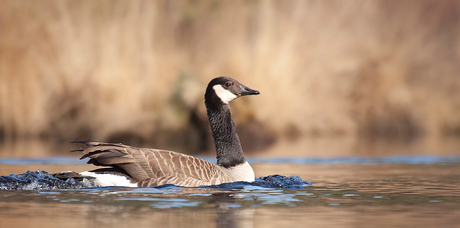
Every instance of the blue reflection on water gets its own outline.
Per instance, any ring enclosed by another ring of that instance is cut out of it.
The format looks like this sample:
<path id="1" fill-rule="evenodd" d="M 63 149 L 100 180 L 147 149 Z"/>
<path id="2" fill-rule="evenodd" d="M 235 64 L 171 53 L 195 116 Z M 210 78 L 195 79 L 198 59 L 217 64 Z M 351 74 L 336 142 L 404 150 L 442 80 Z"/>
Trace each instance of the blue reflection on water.
<path id="1" fill-rule="evenodd" d="M 390 164 L 425 164 L 448 163 L 453 163 L 460 162 L 460 157 L 458 156 L 447 157 L 435 156 L 395 156 L 393 157 L 353 157 L 331 158 L 251 158 L 247 159 L 249 163 L 282 163 L 305 164 L 383 164 L 381 163 Z"/>

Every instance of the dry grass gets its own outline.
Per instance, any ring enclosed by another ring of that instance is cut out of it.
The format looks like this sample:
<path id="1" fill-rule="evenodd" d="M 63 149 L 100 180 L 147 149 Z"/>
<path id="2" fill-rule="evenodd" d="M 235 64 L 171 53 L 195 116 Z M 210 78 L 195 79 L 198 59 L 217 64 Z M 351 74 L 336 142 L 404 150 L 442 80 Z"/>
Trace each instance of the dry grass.
<path id="1" fill-rule="evenodd" d="M 258 139 L 262 143 L 271 142 L 273 135 L 280 137 L 293 137 L 304 134 L 326 136 L 346 135 L 391 138 L 410 138 L 422 135 L 440 135 L 458 132 L 460 127 L 460 3 L 456 1 L 226 1 L 207 0 L 187 1 L 39 1 L 5 0 L 0 8 L 0 136 L 6 140 L 17 138 L 44 136 L 65 140 L 77 139 L 110 140 L 129 137 L 164 144 L 173 139 L 199 150 L 203 146 L 190 144 L 206 130 L 206 119 L 202 99 L 204 88 L 211 78 L 222 75 L 234 77 L 250 87 L 261 91 L 261 95 L 236 102 L 233 107 L 237 121 L 250 136 L 256 128 L 269 134 Z"/>

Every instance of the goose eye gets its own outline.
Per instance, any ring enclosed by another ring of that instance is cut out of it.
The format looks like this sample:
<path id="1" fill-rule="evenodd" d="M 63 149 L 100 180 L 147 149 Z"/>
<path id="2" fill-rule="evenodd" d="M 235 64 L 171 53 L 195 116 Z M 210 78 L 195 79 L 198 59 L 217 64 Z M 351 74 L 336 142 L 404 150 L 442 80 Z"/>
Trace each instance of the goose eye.
<path id="1" fill-rule="evenodd" d="M 226 82 L 225 85 L 227 87 L 231 87 L 232 86 L 232 82 Z"/>

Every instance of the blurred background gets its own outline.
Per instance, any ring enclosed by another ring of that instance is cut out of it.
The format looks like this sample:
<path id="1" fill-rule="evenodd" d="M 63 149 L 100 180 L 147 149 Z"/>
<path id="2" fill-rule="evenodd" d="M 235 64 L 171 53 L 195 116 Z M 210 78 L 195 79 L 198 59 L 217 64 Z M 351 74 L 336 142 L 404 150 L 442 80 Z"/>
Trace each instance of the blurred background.
<path id="1" fill-rule="evenodd" d="M 37 1 L 3 0 L 0 9 L 0 157 L 18 157 L 67 156 L 72 140 L 98 140 L 169 149 L 190 154 L 213 154 L 213 146 L 203 101 L 205 87 L 212 78 L 220 76 L 233 77 L 248 87 L 261 91 L 260 95 L 240 99 L 232 104 L 232 111 L 245 152 L 251 156 L 298 156 L 331 157 L 365 155 L 381 156 L 423 154 L 445 155 L 460 154 L 460 2 L 452 0 L 316 1 L 230 1 L 208 0 L 180 1 L 81 1 L 43 0 Z"/>

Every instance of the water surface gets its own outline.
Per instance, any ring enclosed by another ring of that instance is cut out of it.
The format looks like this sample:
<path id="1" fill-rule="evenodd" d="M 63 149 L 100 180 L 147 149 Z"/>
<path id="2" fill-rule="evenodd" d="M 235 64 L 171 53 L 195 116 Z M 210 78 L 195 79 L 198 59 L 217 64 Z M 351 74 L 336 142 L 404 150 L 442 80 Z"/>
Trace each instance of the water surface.
<path id="1" fill-rule="evenodd" d="M 158 188 L 99 188 L 27 191 L 0 191 L 0 227 L 133 227 L 137 226 L 168 227 L 285 227 L 289 226 L 352 227 L 457 227 L 460 222 L 460 164 L 453 158 L 446 160 L 435 159 L 430 162 L 370 162 L 365 165 L 351 162 L 319 163 L 257 163 L 253 165 L 257 176 L 264 176 L 278 173 L 286 176 L 297 175 L 313 184 L 299 189 L 290 189 L 268 188 L 256 186 L 244 186 L 236 188 L 184 188 L 173 186 L 166 186 Z M 38 168 L 51 172 L 69 169 L 80 171 L 88 169 L 88 165 L 76 164 L 4 164 L 0 165 L 0 175 L 7 175 L 11 173 L 23 173 L 26 169 L 34 170 Z"/>

